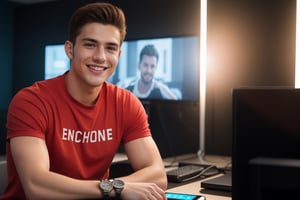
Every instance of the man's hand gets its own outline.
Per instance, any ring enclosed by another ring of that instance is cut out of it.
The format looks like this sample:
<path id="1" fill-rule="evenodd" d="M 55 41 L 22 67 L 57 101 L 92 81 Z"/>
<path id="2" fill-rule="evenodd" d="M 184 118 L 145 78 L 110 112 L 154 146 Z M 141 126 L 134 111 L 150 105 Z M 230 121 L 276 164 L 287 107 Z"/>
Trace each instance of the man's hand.
<path id="1" fill-rule="evenodd" d="M 163 190 L 155 184 L 153 183 L 136 183 L 126 182 L 123 190 L 121 194 L 122 199 L 125 200 L 166 200 L 165 191 Z"/>

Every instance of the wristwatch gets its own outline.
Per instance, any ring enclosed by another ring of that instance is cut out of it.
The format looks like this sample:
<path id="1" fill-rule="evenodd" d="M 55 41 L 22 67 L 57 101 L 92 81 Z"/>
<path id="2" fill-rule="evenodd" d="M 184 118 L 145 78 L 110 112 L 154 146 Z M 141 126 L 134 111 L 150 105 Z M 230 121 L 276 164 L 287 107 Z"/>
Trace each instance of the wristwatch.
<path id="1" fill-rule="evenodd" d="M 103 194 L 103 198 L 105 199 L 109 199 L 109 194 L 110 192 L 113 188 L 112 182 L 108 180 L 102 180 L 101 182 L 100 180 L 99 186 Z"/>
<path id="2" fill-rule="evenodd" d="M 116 199 L 121 199 L 121 193 L 123 189 L 125 184 L 124 183 L 123 181 L 118 179 L 114 179 L 112 182 L 113 187 L 116 193 Z"/>

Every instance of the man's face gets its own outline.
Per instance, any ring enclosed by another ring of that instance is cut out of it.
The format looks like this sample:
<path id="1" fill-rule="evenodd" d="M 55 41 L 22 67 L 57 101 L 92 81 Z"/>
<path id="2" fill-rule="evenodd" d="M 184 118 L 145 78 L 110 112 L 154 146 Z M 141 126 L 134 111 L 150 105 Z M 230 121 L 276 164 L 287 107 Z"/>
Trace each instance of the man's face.
<path id="1" fill-rule="evenodd" d="M 141 63 L 140 61 L 139 67 L 141 74 L 141 81 L 142 79 L 143 83 L 148 84 L 152 83 L 153 78 L 155 73 L 155 71 L 157 67 L 157 58 L 155 56 L 151 56 L 145 55 L 142 58 Z"/>
<path id="2" fill-rule="evenodd" d="M 79 35 L 77 36 L 75 45 L 74 47 L 72 43 L 67 41 L 65 45 L 66 51 L 71 61 L 71 68 L 72 74 L 75 74 L 76 80 L 78 80 L 81 85 L 85 85 L 89 87 L 95 87 L 100 86 L 111 76 L 115 69 L 117 65 L 120 54 L 120 35 L 119 30 L 115 27 L 111 25 L 105 25 L 98 23 L 89 23 L 84 26 L 81 31 Z M 68 45 L 71 46 L 71 51 L 68 51 Z"/>

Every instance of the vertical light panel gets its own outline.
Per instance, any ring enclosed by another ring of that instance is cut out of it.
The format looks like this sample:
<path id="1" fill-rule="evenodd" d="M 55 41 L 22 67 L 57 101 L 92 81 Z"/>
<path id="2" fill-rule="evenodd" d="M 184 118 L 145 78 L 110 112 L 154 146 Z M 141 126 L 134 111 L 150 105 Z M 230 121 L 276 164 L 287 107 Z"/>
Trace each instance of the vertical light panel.
<path id="1" fill-rule="evenodd" d="M 296 0 L 296 43 L 295 60 L 295 88 L 300 88 L 300 55 L 300 22 L 300 4 L 299 0 Z"/>
<path id="2" fill-rule="evenodd" d="M 199 0 L 201 1 L 200 6 L 200 57 L 200 68 L 199 72 L 200 82 L 199 92 L 200 96 L 199 101 L 199 112 L 200 118 L 199 116 L 200 121 L 199 122 L 200 130 L 199 137 L 199 147 L 198 156 L 201 157 L 205 154 L 205 116 L 206 94 L 206 65 L 207 43 L 207 0 Z"/>

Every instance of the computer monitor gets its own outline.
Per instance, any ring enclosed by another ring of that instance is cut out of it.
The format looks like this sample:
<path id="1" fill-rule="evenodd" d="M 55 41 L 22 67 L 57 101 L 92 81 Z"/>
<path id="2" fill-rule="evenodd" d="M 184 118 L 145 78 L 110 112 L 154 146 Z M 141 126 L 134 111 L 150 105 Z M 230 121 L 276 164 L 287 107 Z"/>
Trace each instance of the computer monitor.
<path id="1" fill-rule="evenodd" d="M 298 177 L 299 181 L 300 168 L 290 165 L 290 158 L 297 163 L 300 158 L 300 153 L 299 149 L 300 141 L 300 89 L 284 87 L 271 87 L 267 88 L 243 88 L 233 89 L 233 118 L 232 175 L 232 200 L 238 200 L 261 199 L 278 199 L 283 196 L 287 195 L 291 192 L 295 192 L 294 188 L 299 188 L 298 180 L 296 183 L 294 177 Z"/>

